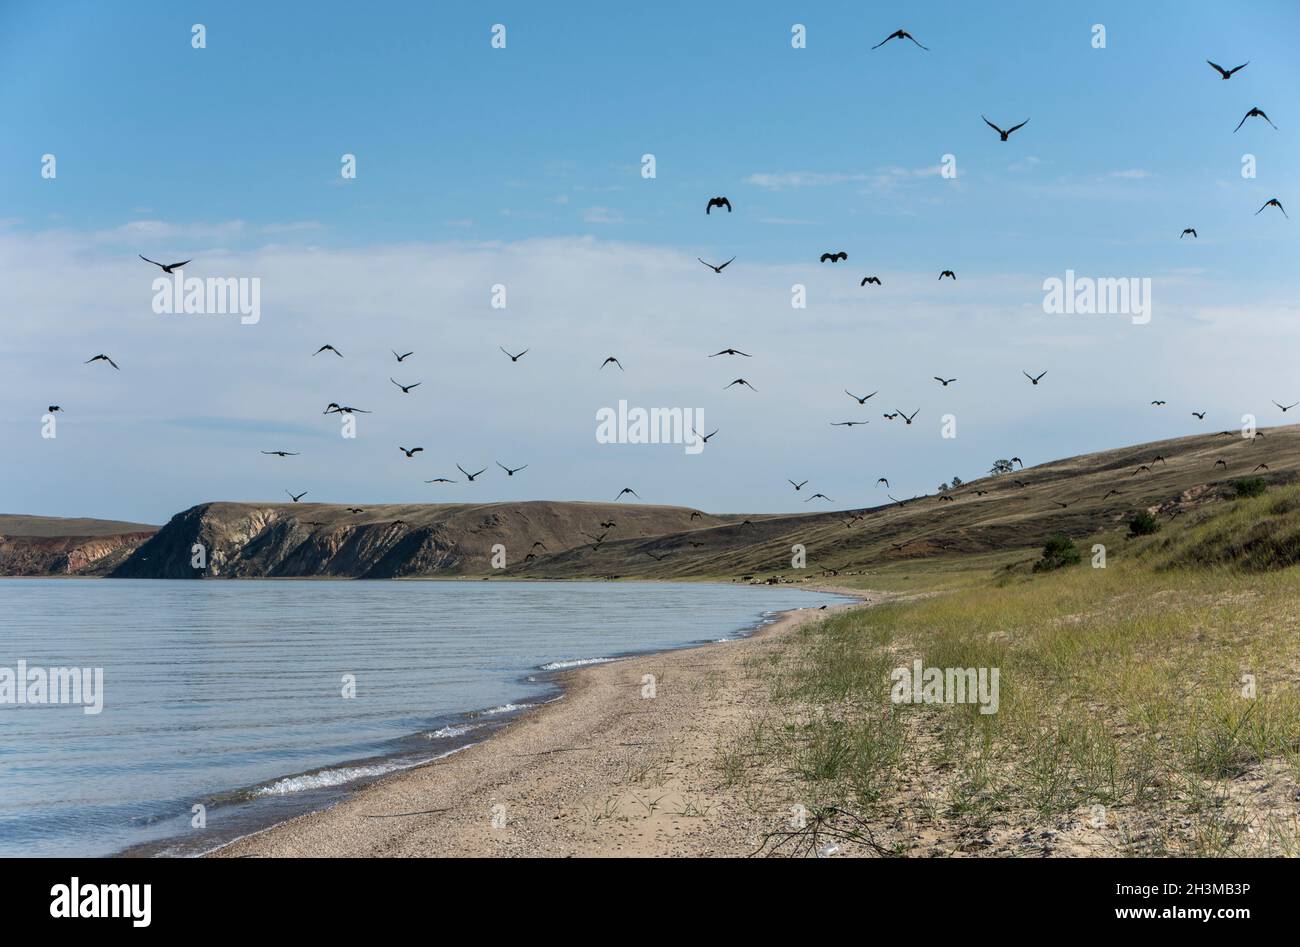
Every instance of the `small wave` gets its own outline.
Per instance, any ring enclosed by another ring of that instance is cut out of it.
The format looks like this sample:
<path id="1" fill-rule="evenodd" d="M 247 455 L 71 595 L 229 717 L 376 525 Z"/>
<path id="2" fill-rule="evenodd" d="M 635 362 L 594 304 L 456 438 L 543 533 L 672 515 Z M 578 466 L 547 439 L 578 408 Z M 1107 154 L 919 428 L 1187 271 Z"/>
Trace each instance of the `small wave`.
<path id="1" fill-rule="evenodd" d="M 461 736 L 477 728 L 475 725 L 466 724 L 458 725 L 450 724 L 426 735 L 430 738 L 451 738 Z"/>
<path id="2" fill-rule="evenodd" d="M 509 703 L 482 711 L 478 715 L 482 716 L 497 715 L 530 708 L 536 705 L 529 703 L 520 704 Z"/>
<path id="3" fill-rule="evenodd" d="M 382 776 L 444 758 L 460 750 L 451 750 L 432 758 L 400 762 L 394 762 L 333 768 L 295 776 L 286 777 L 256 788 L 251 793 L 251 797 L 283 796 L 305 791 L 329 788 L 345 784 L 358 779 Z"/>
<path id="4" fill-rule="evenodd" d="M 540 666 L 540 670 L 552 671 L 597 664 L 607 663 L 616 659 L 605 657 L 597 657 L 593 658 L 586 658 L 554 661 Z"/>

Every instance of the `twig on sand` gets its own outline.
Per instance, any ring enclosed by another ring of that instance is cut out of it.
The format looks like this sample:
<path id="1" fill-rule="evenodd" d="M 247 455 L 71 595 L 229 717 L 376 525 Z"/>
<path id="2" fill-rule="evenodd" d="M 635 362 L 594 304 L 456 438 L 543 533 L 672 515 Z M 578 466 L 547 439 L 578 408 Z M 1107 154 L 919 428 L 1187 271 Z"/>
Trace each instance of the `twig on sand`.
<path id="1" fill-rule="evenodd" d="M 865 845 L 881 857 L 896 855 L 894 851 L 877 842 L 868 822 L 855 814 L 834 806 L 813 810 L 802 827 L 767 833 L 757 849 L 750 856 L 822 857 L 825 842 L 844 842 Z"/>

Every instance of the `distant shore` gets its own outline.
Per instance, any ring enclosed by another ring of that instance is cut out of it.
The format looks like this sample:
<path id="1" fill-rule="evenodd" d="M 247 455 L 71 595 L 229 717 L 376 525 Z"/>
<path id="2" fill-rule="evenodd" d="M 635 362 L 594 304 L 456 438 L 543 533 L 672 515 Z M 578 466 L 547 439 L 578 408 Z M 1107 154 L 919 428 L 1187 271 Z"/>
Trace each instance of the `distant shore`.
<path id="1" fill-rule="evenodd" d="M 765 685 L 749 674 L 748 664 L 798 627 L 844 609 L 863 607 L 860 603 L 788 611 L 745 638 L 573 668 L 558 675 L 564 697 L 530 710 L 486 740 L 432 763 L 385 777 L 327 809 L 304 815 L 235 841 L 210 853 L 209 857 L 641 856 L 749 854 L 782 813 L 753 809 L 720 788 L 713 769 L 719 742 L 767 702 Z M 813 590 L 854 596 L 870 603 L 879 595 L 821 585 Z"/>

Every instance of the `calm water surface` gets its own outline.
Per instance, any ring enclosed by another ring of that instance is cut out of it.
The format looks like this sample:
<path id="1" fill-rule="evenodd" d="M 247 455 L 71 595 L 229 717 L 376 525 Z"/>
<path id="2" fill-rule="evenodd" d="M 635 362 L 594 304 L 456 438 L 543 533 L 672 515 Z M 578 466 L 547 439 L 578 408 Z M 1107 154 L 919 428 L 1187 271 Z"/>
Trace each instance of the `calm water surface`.
<path id="1" fill-rule="evenodd" d="M 78 706 L 0 706 L 0 855 L 104 855 L 139 846 L 142 853 L 191 853 L 326 803 L 364 782 L 477 742 L 520 709 L 558 696 L 548 672 L 575 663 L 740 636 L 782 610 L 843 601 L 837 596 L 789 588 L 659 583 L 260 581 L 202 582 L 76 579 L 8 579 L 0 581 L 0 667 L 102 667 L 104 711 L 88 716 Z M 194 805 L 206 807 L 206 828 L 192 827 Z M 345 674 L 355 677 L 355 697 L 343 698 Z"/>

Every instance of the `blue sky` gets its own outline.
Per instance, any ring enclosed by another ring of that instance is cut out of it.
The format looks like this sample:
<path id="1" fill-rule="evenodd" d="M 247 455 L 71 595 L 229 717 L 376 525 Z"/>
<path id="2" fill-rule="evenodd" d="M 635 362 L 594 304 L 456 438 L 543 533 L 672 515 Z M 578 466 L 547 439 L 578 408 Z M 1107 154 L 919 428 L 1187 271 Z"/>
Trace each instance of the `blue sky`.
<path id="1" fill-rule="evenodd" d="M 8 3 L 0 7 L 0 192 L 3 418 L 0 507 L 7 511 L 159 520 L 202 499 L 275 499 L 288 486 L 336 502 L 606 497 L 631 484 L 649 501 L 749 512 L 800 508 L 784 479 L 809 477 L 844 508 L 878 501 L 870 483 L 885 474 L 910 496 L 956 474 L 970 479 L 1010 452 L 1034 461 L 1196 430 L 1190 410 L 1210 410 L 1205 426 L 1235 427 L 1246 410 L 1276 423 L 1270 400 L 1294 400 L 1296 223 L 1255 208 L 1276 195 L 1296 217 L 1300 8 L 1292 3 L 906 3 L 554 5 L 159 3 Z M 149 311 L 151 269 L 134 255 L 196 260 L 186 275 L 261 277 L 264 319 L 256 326 Z M 593 412 L 622 398 L 641 405 L 699 407 L 722 433 L 698 459 L 671 448 L 596 445 Z M 1153 279 L 1153 322 L 1043 314 L 1041 282 L 1068 269 L 1092 276 Z M 529 471 L 434 495 L 420 480 L 499 460 Z M 337 395 L 375 411 L 352 444 L 317 412 Z M 44 405 L 62 401 L 67 412 L 54 442 L 38 437 Z M 926 427 L 903 430 L 880 414 L 921 407 Z M 297 467 L 270 467 L 258 449 L 304 450 Z M 743 367 L 703 358 L 728 344 L 755 354 Z M 113 379 L 80 362 L 104 350 L 125 368 Z M 929 48 L 871 45 L 903 26 Z M 326 369 L 309 352 L 329 340 L 349 356 Z M 1003 126 L 1031 120 L 1005 144 L 983 124 L 981 112 Z M 511 293 L 506 311 L 488 307 L 488 287 L 502 281 Z M 1256 104 L 1279 126 L 1233 126 Z M 940 440 L 937 418 L 950 411 L 960 420 L 956 440 Z M 614 380 L 594 367 L 612 352 L 629 370 Z M 727 194 L 736 213 L 703 216 L 712 195 Z M 752 399 L 721 385 L 742 374 L 760 389 Z M 1020 369 L 1051 372 L 1030 400 Z M 790 309 L 791 283 L 809 286 L 809 309 Z M 387 349 L 418 350 L 399 377 Z M 842 388 L 883 391 L 860 410 Z M 1222 83 L 1204 59 L 1246 69 Z M 719 278 L 694 261 L 739 259 Z M 819 253 L 846 249 L 848 264 L 818 266 Z M 357 180 L 339 177 L 342 154 L 357 155 Z M 207 49 L 190 48 L 191 24 L 207 26 Z M 791 24 L 807 26 L 807 49 L 790 48 Z M 427 452 L 408 464 L 395 449 L 411 440 Z M 58 179 L 40 178 L 44 153 L 57 155 Z M 507 49 L 490 48 L 492 24 L 506 24 Z M 656 155 L 657 178 L 641 179 L 640 155 Z M 936 174 L 942 155 L 956 156 L 956 180 Z M 425 384 L 403 399 L 386 378 Z M 1241 178 L 1242 154 L 1256 156 L 1258 178 Z M 496 346 L 534 351 L 511 366 Z M 828 421 L 859 417 L 867 428 L 830 429 Z M 1091 47 L 1094 23 L 1106 25 L 1106 49 Z M 879 290 L 856 286 L 870 272 L 886 280 Z M 943 268 L 957 270 L 958 284 L 934 284 Z M 932 374 L 960 379 L 939 391 Z"/>

